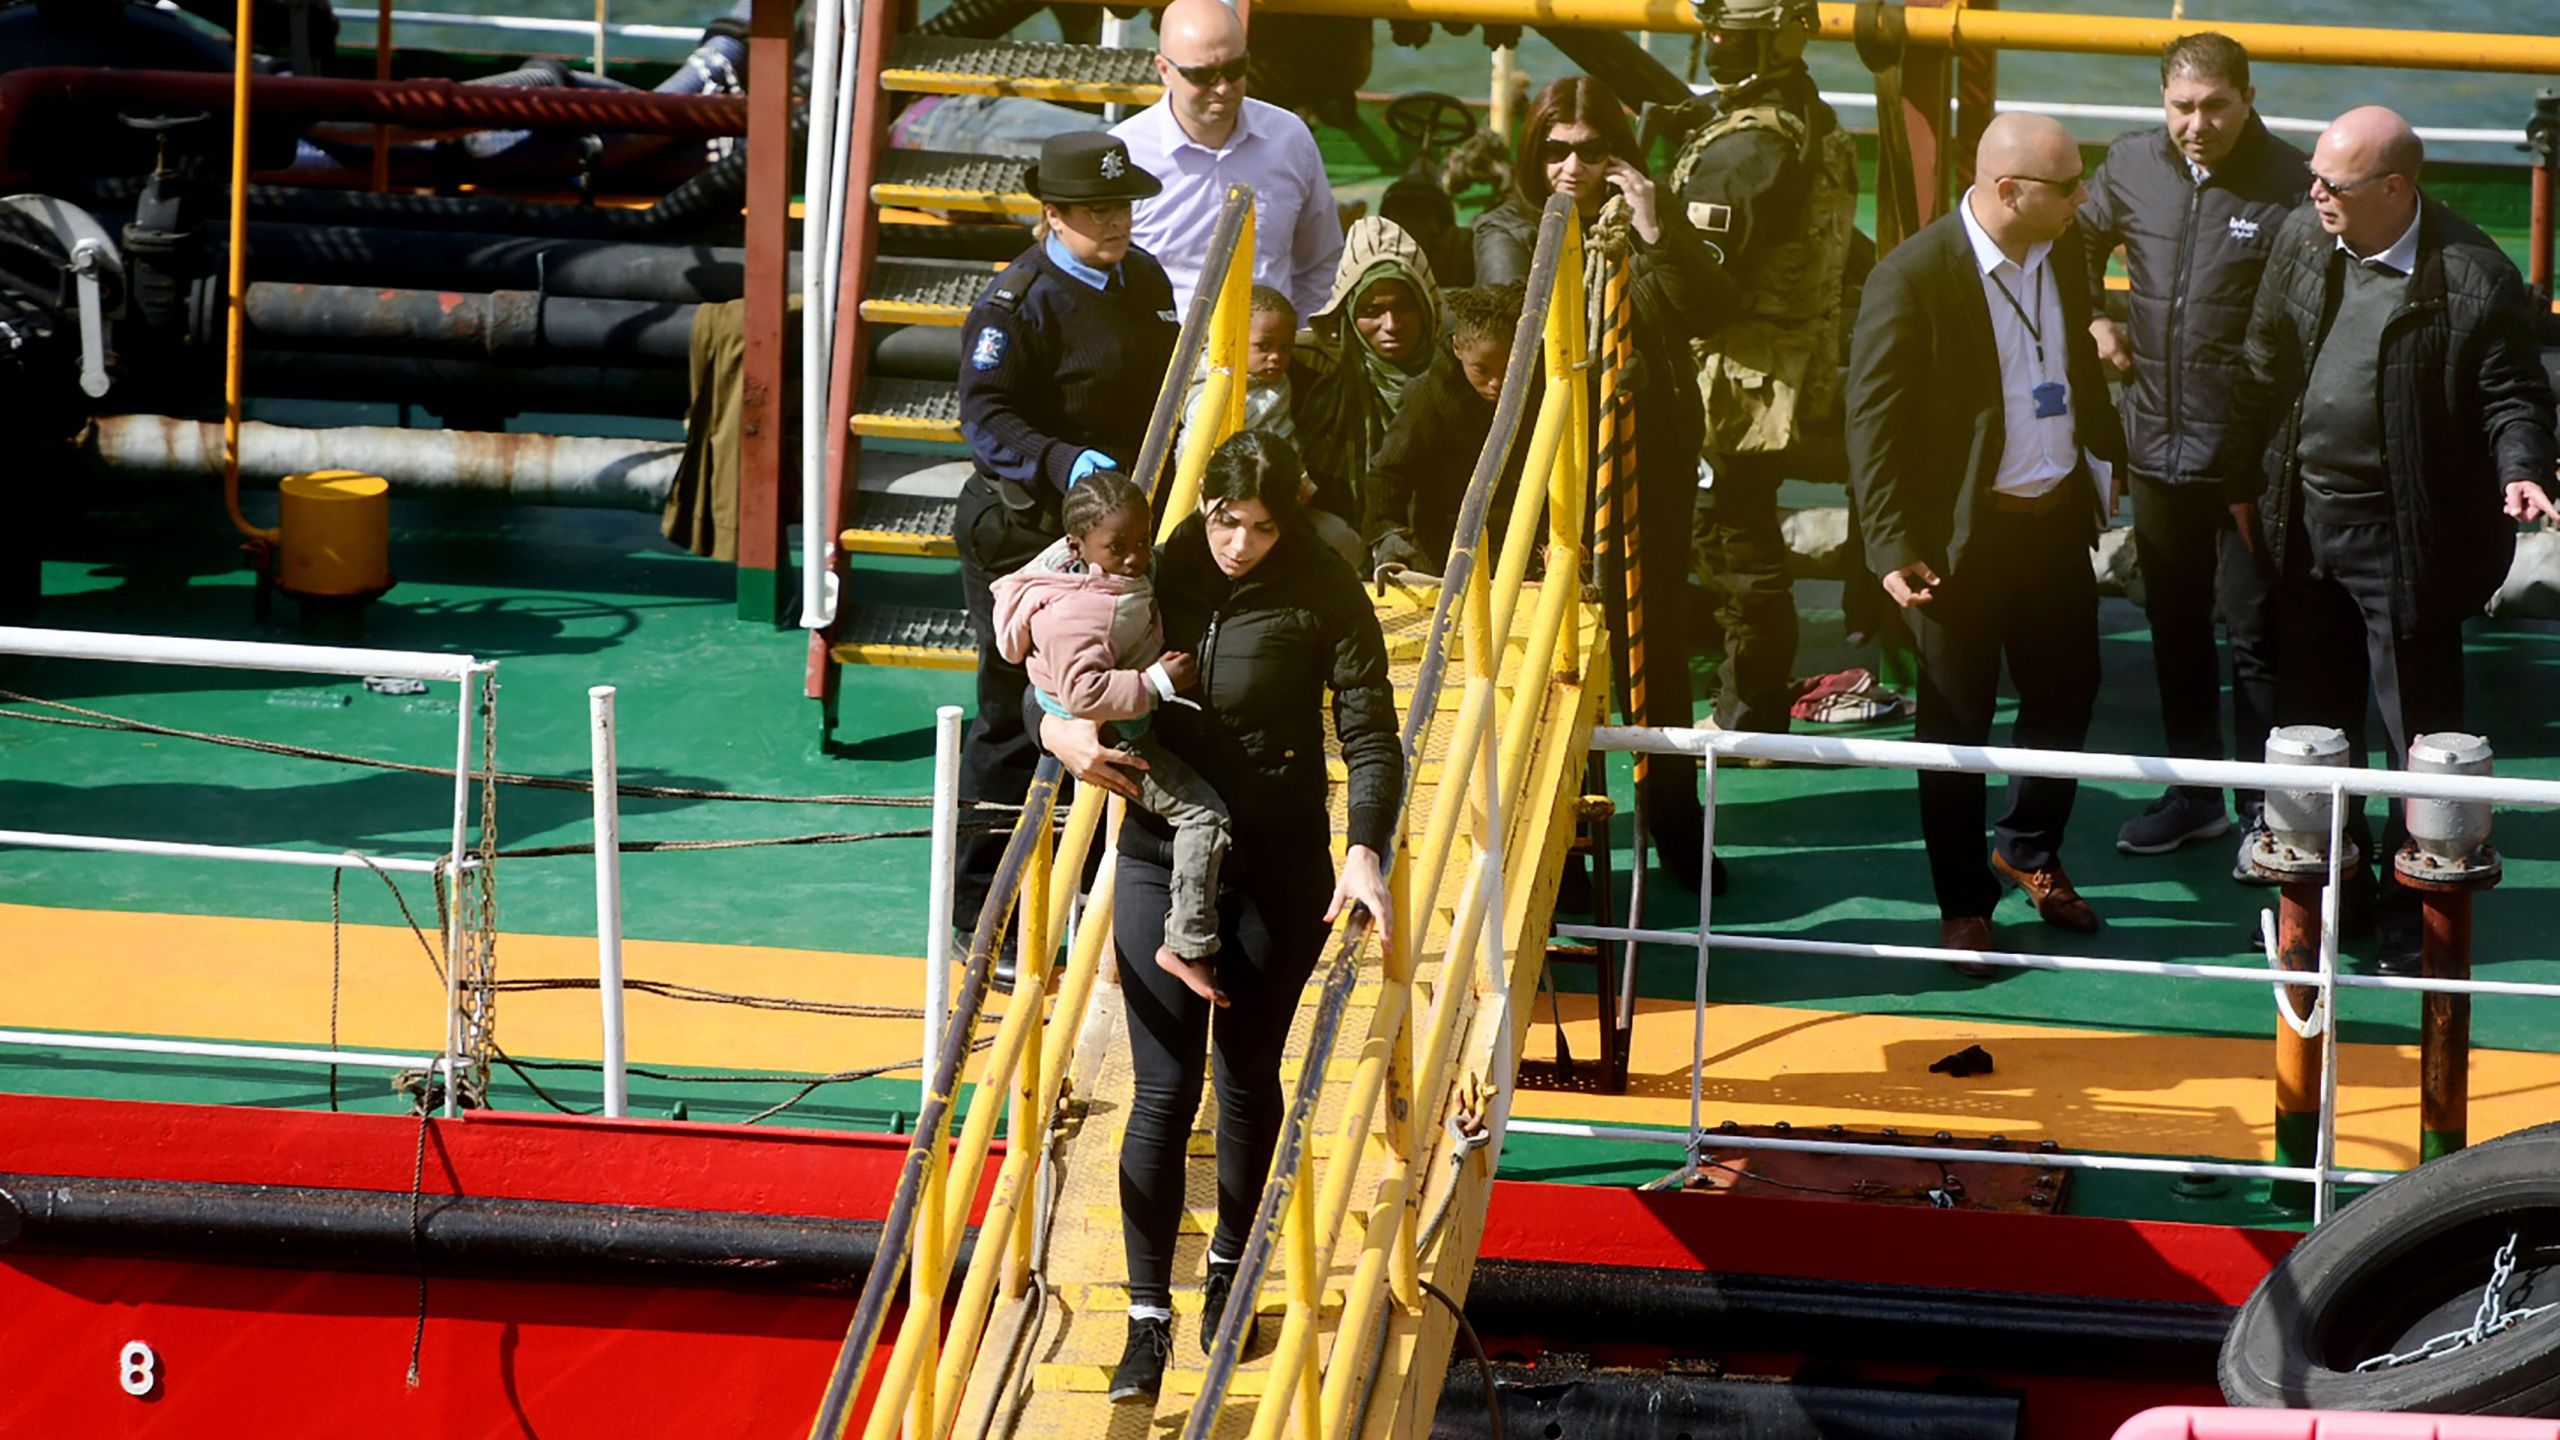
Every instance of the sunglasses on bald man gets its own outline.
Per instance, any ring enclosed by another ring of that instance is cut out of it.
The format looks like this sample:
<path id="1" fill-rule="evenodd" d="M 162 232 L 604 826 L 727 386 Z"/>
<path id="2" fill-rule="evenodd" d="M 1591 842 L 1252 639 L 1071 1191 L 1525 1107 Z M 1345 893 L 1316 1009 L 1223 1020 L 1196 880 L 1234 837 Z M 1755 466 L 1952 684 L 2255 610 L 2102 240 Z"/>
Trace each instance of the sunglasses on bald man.
<path id="1" fill-rule="evenodd" d="M 1205 89 L 1221 83 L 1237 83 L 1244 79 L 1247 69 L 1247 56 L 1240 55 L 1219 64 L 1187 66 L 1167 61 L 1181 78 L 1194 87 Z"/>

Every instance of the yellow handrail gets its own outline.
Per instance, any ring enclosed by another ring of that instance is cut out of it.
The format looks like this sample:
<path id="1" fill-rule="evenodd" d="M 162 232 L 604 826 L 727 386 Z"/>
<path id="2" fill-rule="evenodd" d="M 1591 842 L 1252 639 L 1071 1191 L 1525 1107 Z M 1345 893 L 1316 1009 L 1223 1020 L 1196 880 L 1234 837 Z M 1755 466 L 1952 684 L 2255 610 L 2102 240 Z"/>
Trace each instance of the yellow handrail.
<path id="1" fill-rule="evenodd" d="M 255 526 L 246 519 L 240 508 L 240 434 L 244 402 L 245 263 L 251 103 L 253 0 L 238 0 L 235 16 L 232 130 L 226 271 L 226 330 L 223 447 L 225 511 L 234 528 L 260 548 L 278 543 L 280 532 Z"/>
<path id="2" fill-rule="evenodd" d="M 2155 57 L 2177 36 L 2212 30 L 2242 43 L 2254 61 L 2527 74 L 2560 74 L 2560 38 L 2546 33 L 2455 32 L 2369 27 L 2302 25 L 1893 5 L 1886 12 L 1903 26 L 1911 45 Z M 1689 0 L 1253 0 L 1270 12 L 1459 24 L 1500 24 L 1689 33 L 1703 28 Z M 1820 39 L 1854 41 L 1856 7 L 1849 3 L 1822 3 Z"/>
<path id="3" fill-rule="evenodd" d="M 1516 366 L 1471 486 L 1404 736 L 1409 761 L 1423 753 L 1452 655 L 1463 667 L 1464 693 L 1428 820 L 1416 831 L 1410 802 L 1390 878 L 1399 925 L 1382 962 L 1384 978 L 1340 1112 L 1334 1146 L 1319 1175 L 1308 1133 L 1361 933 L 1347 930 L 1336 944 L 1318 1022 L 1236 1287 L 1239 1297 L 1255 1294 L 1275 1249 L 1288 1256 L 1288 1304 L 1251 1425 L 1252 1440 L 1341 1435 L 1352 1422 L 1369 1362 L 1339 1349 L 1320 1375 L 1318 1334 L 1323 1278 L 1330 1272 L 1369 1143 L 1386 1146 L 1386 1162 L 1365 1203 L 1363 1245 L 1334 1333 L 1366 1337 L 1375 1308 L 1390 1298 L 1410 1312 L 1420 1303 L 1419 1160 L 1458 1081 L 1457 1034 L 1475 1001 L 1481 967 L 1480 958 L 1499 945 L 1504 894 L 1527 883 L 1538 852 L 1503 832 L 1545 824 L 1545 816 L 1504 815 L 1501 801 L 1522 783 L 1549 676 L 1576 674 L 1579 638 L 1568 620 L 1580 599 L 1590 415 L 1581 236 L 1571 205 L 1558 199 L 1543 214 L 1530 300 L 1515 336 L 1514 354 L 1540 353 L 1546 381 L 1499 566 L 1489 573 L 1480 563 L 1484 512 L 1517 432 L 1527 367 Z M 1462 819 L 1475 816 L 1469 861 L 1427 1017 L 1417 1014 L 1412 958 L 1424 945 Z M 1250 1299 L 1231 1306 L 1184 1435 L 1205 1437 L 1224 1403 Z M 1523 644 L 1509 714 L 1497 714 L 1497 690 L 1543 517 L 1547 576 Z M 1381 1098 L 1403 1101 L 1378 1119 Z"/>

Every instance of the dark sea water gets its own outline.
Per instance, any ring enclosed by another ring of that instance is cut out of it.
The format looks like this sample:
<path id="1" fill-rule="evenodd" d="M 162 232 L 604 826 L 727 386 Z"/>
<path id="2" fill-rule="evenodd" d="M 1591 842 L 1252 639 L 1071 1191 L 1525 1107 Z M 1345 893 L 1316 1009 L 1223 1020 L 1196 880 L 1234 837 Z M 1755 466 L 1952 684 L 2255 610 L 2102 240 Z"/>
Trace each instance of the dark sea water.
<path id="1" fill-rule="evenodd" d="M 2421 126 L 2522 129 L 2538 85 L 2560 84 L 2560 78 L 2269 64 L 2258 69 L 2259 108 L 2267 115 L 2323 119 L 2360 103 L 2387 103 Z M 2559 0 L 2187 0 L 2188 19 L 2538 34 L 2560 32 Z M 2002 56 L 1999 91 L 2004 100 L 2035 99 L 2150 106 L 2158 100 L 2157 63 L 2139 58 L 2020 53 Z M 1475 36 L 1438 35 L 1420 51 L 1390 45 L 1382 26 L 1369 89 L 1436 89 L 1477 96 L 1487 89 L 1487 50 Z M 609 0 L 614 21 L 697 26 L 726 7 L 721 0 Z M 590 19 L 592 0 L 402 0 L 403 7 Z M 2008 9 L 2082 15 L 2167 16 L 2170 0 L 2008 0 Z M 1870 79 L 1846 45 L 1817 44 L 1811 64 L 1825 90 L 1871 91 Z M 1534 85 L 1572 70 L 1554 49 L 1532 33 L 1522 45 L 1521 63 Z M 1654 38 L 1655 52 L 1677 70 L 1686 62 L 1688 37 L 1663 35 Z M 2085 138 L 2104 138 L 2134 122 L 2086 117 L 2072 122 Z M 2470 160 L 2513 155 L 2506 146 L 2436 147 L 2438 153 Z M 543 44 L 522 36 L 513 42 L 583 54 L 586 45 L 564 36 Z M 683 45 L 616 43 L 637 53 L 681 54 Z M 403 29 L 426 41 L 458 44 L 460 32 Z M 1861 128 L 1872 123 L 1872 111 L 1844 108 L 1845 119 Z M 1152 31 L 1141 23 L 1131 44 L 1151 43 Z M 474 48 L 492 43 L 484 32 Z"/>

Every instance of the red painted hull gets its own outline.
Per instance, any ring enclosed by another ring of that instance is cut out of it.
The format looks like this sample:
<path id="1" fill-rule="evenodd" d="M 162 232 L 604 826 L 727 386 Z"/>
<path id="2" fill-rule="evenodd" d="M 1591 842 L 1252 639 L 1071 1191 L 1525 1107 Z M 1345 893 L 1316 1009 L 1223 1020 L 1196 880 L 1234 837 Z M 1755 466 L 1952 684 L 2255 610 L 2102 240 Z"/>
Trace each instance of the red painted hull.
<path id="1" fill-rule="evenodd" d="M 545 1439 L 802 1435 L 853 1306 L 850 1296 L 439 1276 L 428 1286 L 419 1385 L 406 1383 L 420 1292 L 410 1276 L 0 1249 L 0 1435 L 225 1435 L 371 1437 L 541 1436 Z M 1496 1185 L 1484 1254 L 1503 1258 L 2040 1294 L 2237 1304 L 2292 1240 L 2291 1235 L 2167 1224 L 1935 1211 L 1504 1182 Z M 481 1113 L 428 1126 L 424 1193 L 851 1219 L 880 1218 L 894 1190 L 901 1137 Z M 419 1126 L 396 1118 L 0 1096 L 0 1167 L 19 1173 L 407 1192 L 417 1171 Z M 2003 1374 L 1992 1355 L 1972 1375 L 2025 1392 L 2031 1434 L 2098 1437 L 2147 1404 L 2216 1402 L 2209 1386 Z M 155 1387 L 138 1400 L 120 1386 L 119 1353 L 135 1339 L 152 1347 Z M 1726 1356 L 1728 1373 L 1792 1374 L 1794 1359 Z M 1861 1382 L 1929 1381 L 1944 1372 L 1868 1366 Z M 1534 1356 L 1537 1336 L 1492 1337 L 1499 1346 Z M 1669 1350 L 1600 1358 L 1651 1364 Z"/>

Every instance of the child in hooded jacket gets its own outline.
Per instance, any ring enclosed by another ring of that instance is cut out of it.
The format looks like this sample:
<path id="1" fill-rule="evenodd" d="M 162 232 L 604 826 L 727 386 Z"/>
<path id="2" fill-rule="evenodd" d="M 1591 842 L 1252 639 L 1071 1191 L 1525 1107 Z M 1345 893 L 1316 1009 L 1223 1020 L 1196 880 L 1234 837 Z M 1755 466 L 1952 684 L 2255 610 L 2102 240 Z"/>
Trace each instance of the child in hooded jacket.
<path id="1" fill-rule="evenodd" d="M 1196 704 L 1179 696 L 1196 678 L 1191 655 L 1163 652 L 1163 629 L 1149 573 L 1153 557 L 1151 511 L 1144 491 L 1114 470 L 1091 474 L 1068 490 L 1060 515 L 1065 534 L 1023 568 L 993 583 L 994 632 L 1004 659 L 1025 666 L 1044 712 L 1107 724 L 1117 745 L 1146 764 L 1134 773 L 1141 804 L 1174 827 L 1169 913 L 1156 962 L 1215 1005 L 1227 1004 L 1216 980 L 1218 871 L 1232 834 L 1227 809 L 1215 790 L 1152 734 L 1150 715 L 1162 703 Z"/>

